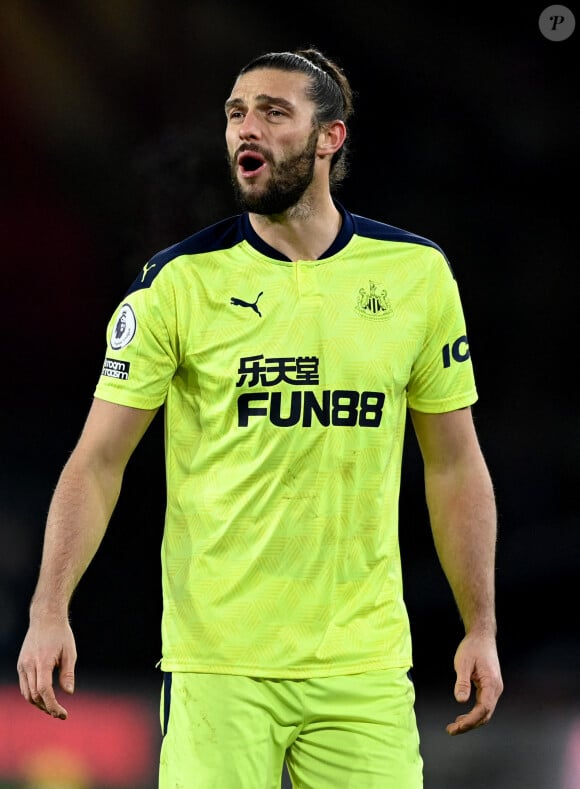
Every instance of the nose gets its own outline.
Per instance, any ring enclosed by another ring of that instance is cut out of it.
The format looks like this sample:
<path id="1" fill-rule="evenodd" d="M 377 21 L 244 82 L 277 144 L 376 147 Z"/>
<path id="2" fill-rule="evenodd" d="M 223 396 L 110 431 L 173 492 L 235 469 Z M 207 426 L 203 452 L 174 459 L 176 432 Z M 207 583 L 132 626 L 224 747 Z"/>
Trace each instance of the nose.
<path id="1" fill-rule="evenodd" d="M 243 121 L 240 125 L 238 131 L 240 139 L 244 140 L 257 139 L 262 135 L 257 117 L 254 112 L 248 111 L 245 116 Z"/>

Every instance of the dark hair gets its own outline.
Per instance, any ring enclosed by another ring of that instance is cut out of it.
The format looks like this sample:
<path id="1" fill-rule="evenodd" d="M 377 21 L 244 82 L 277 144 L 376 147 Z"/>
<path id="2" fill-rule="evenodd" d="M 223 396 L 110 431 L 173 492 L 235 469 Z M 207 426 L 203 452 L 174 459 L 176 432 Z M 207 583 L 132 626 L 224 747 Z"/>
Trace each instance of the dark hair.
<path id="1" fill-rule="evenodd" d="M 340 67 L 314 47 L 292 51 L 266 53 L 255 58 L 240 70 L 238 77 L 251 71 L 262 68 L 276 69 L 306 74 L 311 80 L 307 92 L 308 98 L 313 101 L 316 107 L 315 120 L 320 125 L 335 120 L 342 120 L 346 125 L 353 112 L 353 91 L 346 76 Z M 332 187 L 338 186 L 347 174 L 348 138 L 342 146 L 334 155 L 331 161 L 330 176 L 330 183 Z"/>

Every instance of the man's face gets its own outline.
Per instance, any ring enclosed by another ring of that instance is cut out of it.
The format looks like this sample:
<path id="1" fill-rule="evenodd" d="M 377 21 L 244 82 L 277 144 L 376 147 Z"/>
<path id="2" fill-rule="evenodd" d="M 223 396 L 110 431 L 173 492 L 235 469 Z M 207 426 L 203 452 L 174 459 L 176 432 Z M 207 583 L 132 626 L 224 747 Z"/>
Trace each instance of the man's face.
<path id="1" fill-rule="evenodd" d="M 314 179 L 319 130 L 313 121 L 315 108 L 313 102 L 305 97 L 309 78 L 298 72 L 289 72 L 272 69 L 258 69 L 242 76 L 238 79 L 226 104 L 226 140 L 232 181 L 238 202 L 246 210 L 260 214 L 279 214 L 296 204 Z"/>

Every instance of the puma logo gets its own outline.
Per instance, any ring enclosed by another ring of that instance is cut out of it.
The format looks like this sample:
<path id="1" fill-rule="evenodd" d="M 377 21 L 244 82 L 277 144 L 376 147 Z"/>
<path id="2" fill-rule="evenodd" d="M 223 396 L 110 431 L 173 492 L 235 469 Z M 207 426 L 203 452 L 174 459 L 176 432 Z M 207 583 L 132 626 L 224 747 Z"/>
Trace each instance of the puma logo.
<path id="1" fill-rule="evenodd" d="M 261 291 L 256 298 L 255 302 L 251 303 L 235 297 L 231 297 L 230 304 L 244 307 L 248 307 L 255 311 L 259 317 L 263 317 L 257 306 L 258 299 L 264 294 Z"/>

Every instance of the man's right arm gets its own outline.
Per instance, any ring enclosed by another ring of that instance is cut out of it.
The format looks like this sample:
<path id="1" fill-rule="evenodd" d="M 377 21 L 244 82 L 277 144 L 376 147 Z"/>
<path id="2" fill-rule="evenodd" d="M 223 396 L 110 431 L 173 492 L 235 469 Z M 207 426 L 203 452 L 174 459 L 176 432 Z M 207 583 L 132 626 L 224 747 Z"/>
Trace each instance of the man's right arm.
<path id="1" fill-rule="evenodd" d="M 40 572 L 30 608 L 30 623 L 17 664 L 21 692 L 25 699 L 54 717 L 65 719 L 68 714 L 56 699 L 53 687 L 53 670 L 58 667 L 61 688 L 68 693 L 73 693 L 76 650 L 74 639 L 68 620 L 68 609 L 73 592 L 100 545 L 119 496 L 124 470 L 131 455 L 154 418 L 156 411 L 131 408 L 95 399 L 78 442 L 62 472 L 53 495 L 47 518 Z"/>

